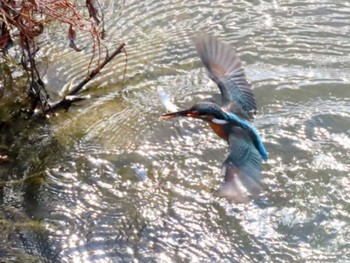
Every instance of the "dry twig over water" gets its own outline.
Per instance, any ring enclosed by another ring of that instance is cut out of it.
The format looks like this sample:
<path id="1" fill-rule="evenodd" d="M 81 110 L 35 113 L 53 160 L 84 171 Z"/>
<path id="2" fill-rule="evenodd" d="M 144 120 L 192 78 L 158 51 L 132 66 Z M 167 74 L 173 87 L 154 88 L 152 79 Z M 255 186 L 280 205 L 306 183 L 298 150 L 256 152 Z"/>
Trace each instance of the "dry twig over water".
<path id="1" fill-rule="evenodd" d="M 81 83 L 85 84 L 93 78 L 113 57 L 121 52 L 125 46 L 122 44 L 109 56 L 101 63 L 101 41 L 104 37 L 105 33 L 103 26 L 103 13 L 98 11 L 96 0 L 85 0 L 85 7 L 88 12 L 88 17 L 84 16 L 82 10 L 77 8 L 73 1 L 69 0 L 4 0 L 0 2 L 0 51 L 4 60 L 9 59 L 9 49 L 14 46 L 19 46 L 20 59 L 20 63 L 23 69 L 27 72 L 29 87 L 28 94 L 31 99 L 31 104 L 28 110 L 29 114 L 33 114 L 35 110 L 39 108 L 43 114 L 54 111 L 64 105 L 67 110 L 73 101 L 68 103 L 66 97 L 59 103 L 49 104 L 49 96 L 46 91 L 45 86 L 37 67 L 36 54 L 40 48 L 36 42 L 37 38 L 43 33 L 45 26 L 51 23 L 57 23 L 67 25 L 67 37 L 70 47 L 78 52 L 83 50 L 76 45 L 76 31 L 84 31 L 90 34 L 92 42 L 92 54 L 88 68 L 88 77 Z M 91 63 L 97 55 L 97 67 L 90 72 Z M 75 95 L 82 88 L 78 85 L 70 95 Z"/>

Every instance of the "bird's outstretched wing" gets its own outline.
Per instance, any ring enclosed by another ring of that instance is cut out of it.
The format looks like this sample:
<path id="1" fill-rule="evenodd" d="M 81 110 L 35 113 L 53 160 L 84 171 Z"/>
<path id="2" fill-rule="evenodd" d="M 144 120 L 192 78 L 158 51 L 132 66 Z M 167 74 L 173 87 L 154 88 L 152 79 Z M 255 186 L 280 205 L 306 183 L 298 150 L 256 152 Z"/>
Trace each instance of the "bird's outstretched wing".
<path id="1" fill-rule="evenodd" d="M 222 166 L 222 170 L 225 180 L 219 191 L 219 195 L 228 199 L 238 202 L 245 202 L 252 198 L 256 198 L 259 196 L 261 188 L 261 156 L 250 139 L 241 134 L 231 133 L 229 139 L 229 154 Z"/>
<path id="2" fill-rule="evenodd" d="M 233 49 L 228 45 L 211 36 L 199 36 L 194 41 L 198 53 L 204 65 L 208 71 L 209 76 L 218 86 L 221 92 L 222 99 L 222 103 L 227 105 L 233 103 L 240 106 L 243 111 L 247 113 L 249 117 L 253 117 L 253 115 L 256 111 L 256 105 L 254 96 L 250 85 L 247 81 L 242 65 L 241 61 Z"/>

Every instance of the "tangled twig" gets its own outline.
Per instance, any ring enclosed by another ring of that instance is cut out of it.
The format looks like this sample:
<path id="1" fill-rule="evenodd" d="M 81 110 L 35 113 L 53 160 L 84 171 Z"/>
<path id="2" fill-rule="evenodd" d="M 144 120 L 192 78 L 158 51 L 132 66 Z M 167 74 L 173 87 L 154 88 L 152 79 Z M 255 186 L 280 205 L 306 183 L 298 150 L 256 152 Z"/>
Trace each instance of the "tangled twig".
<path id="1" fill-rule="evenodd" d="M 89 17 L 84 17 L 78 10 L 72 0 L 2 0 L 0 3 L 0 51 L 6 56 L 8 50 L 17 39 L 16 43 L 20 46 L 21 58 L 21 64 L 24 70 L 28 72 L 29 89 L 29 93 L 32 103 L 28 111 L 32 114 L 39 106 L 43 114 L 53 110 L 60 105 L 68 105 L 67 98 L 58 103 L 50 105 L 48 101 L 49 97 L 47 93 L 36 64 L 36 54 L 39 49 L 36 44 L 36 38 L 43 33 L 45 25 L 51 22 L 59 22 L 68 26 L 68 34 L 69 46 L 77 51 L 82 51 L 75 43 L 76 37 L 76 30 L 88 32 L 92 40 L 92 55 L 89 64 L 87 76 L 81 84 L 81 87 L 77 86 L 71 93 L 75 94 L 103 68 L 112 58 L 123 50 L 124 44 L 120 45 L 120 51 L 107 57 L 101 64 L 101 40 L 104 36 L 104 29 L 99 28 L 99 24 L 103 21 L 103 16 L 99 14 L 96 0 L 86 0 L 85 5 L 89 13 Z M 97 67 L 90 72 L 90 68 L 95 57 L 98 53 Z"/>

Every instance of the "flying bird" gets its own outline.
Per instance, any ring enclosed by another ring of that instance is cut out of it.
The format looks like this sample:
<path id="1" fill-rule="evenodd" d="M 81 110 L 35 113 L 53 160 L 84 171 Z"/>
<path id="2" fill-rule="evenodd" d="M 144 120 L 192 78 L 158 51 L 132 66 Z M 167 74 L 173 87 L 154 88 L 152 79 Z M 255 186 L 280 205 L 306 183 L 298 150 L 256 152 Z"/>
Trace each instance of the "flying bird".
<path id="1" fill-rule="evenodd" d="M 258 132 L 250 122 L 256 113 L 256 105 L 255 98 L 250 85 L 247 80 L 243 69 L 241 61 L 232 47 L 212 36 L 202 36 L 196 38 L 194 41 L 196 49 L 201 60 L 206 69 L 210 79 L 215 82 L 219 89 L 221 94 L 221 102 L 206 101 L 198 102 L 188 109 L 165 114 L 160 117 L 163 119 L 169 119 L 177 117 L 189 117 L 203 120 L 209 123 L 209 125 L 217 135 L 228 142 L 228 147 L 229 153 L 222 165 L 222 173 L 224 177 L 224 182 L 219 191 L 219 195 L 237 202 L 243 202 L 259 196 L 261 189 L 261 166 L 262 160 L 267 160 L 267 152 L 264 146 L 261 138 Z"/>

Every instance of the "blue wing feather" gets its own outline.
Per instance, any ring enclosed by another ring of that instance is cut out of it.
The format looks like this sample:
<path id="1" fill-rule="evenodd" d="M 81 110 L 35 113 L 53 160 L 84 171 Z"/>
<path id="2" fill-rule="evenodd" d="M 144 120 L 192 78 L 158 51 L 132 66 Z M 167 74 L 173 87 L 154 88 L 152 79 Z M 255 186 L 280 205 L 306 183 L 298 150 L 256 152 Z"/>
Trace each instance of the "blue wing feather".
<path id="1" fill-rule="evenodd" d="M 219 193 L 220 195 L 233 200 L 241 202 L 248 201 L 250 197 L 257 198 L 259 195 L 261 188 L 261 156 L 253 144 L 252 141 L 239 134 L 231 134 L 229 140 L 229 147 L 230 153 L 224 162 L 222 167 L 222 171 L 225 181 L 221 187 Z"/>
<path id="2" fill-rule="evenodd" d="M 245 120 L 240 118 L 234 114 L 232 113 L 226 113 L 227 117 L 227 121 L 231 121 L 245 129 L 250 130 L 254 138 L 253 139 L 255 145 L 257 149 L 261 155 L 264 161 L 266 161 L 268 157 L 267 156 L 267 152 L 264 146 L 261 138 L 258 132 L 255 128 L 255 127 L 251 125 L 248 121 Z"/>
<path id="3" fill-rule="evenodd" d="M 247 80 L 239 58 L 231 46 L 221 42 L 212 36 L 202 36 L 195 39 L 195 45 L 198 53 L 202 61 L 208 72 L 209 77 L 217 84 L 221 92 L 222 102 L 225 105 L 232 103 L 238 104 L 240 108 L 247 113 L 248 117 L 253 117 L 253 115 L 256 111 L 256 105 L 254 95 Z"/>

